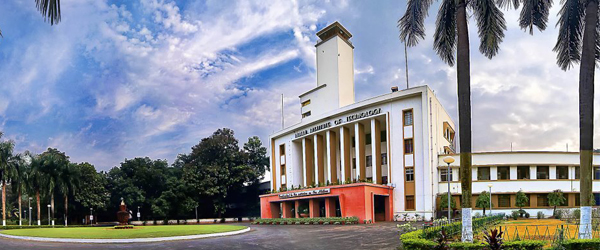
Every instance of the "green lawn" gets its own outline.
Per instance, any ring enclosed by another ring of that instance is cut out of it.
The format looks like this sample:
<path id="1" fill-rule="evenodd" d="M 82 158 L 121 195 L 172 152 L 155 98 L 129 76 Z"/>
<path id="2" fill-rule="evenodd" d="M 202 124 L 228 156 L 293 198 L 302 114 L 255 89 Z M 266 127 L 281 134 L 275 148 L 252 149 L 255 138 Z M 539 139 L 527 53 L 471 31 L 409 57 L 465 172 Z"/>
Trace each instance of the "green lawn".
<path id="1" fill-rule="evenodd" d="M 143 238 L 165 237 L 216 233 L 234 231 L 248 228 L 244 226 L 228 225 L 166 225 L 164 226 L 137 226 L 133 229 L 114 229 L 111 227 L 95 227 L 51 228 L 19 229 L 1 231 L 0 233 L 10 235 L 21 236 L 56 238 L 96 239 L 120 239 Z"/>

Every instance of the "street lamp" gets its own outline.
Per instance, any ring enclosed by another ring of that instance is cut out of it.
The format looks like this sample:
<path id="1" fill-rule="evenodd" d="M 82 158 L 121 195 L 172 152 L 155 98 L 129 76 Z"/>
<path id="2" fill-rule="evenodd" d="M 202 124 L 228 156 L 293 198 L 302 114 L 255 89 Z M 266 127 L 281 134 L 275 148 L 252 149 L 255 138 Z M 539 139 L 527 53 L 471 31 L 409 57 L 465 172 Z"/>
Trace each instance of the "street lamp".
<path id="1" fill-rule="evenodd" d="M 199 223 L 198 216 L 198 210 L 197 212 L 198 205 L 196 205 L 195 210 L 196 217 L 197 223 Z"/>
<path id="2" fill-rule="evenodd" d="M 29 212 L 29 226 L 31 226 L 31 214 L 32 210 L 31 203 L 32 197 L 29 197 L 28 200 L 29 204 L 28 202 Z"/>
<path id="3" fill-rule="evenodd" d="M 90 225 L 92 225 L 93 221 L 93 208 L 90 208 Z"/>
<path id="4" fill-rule="evenodd" d="M 47 205 L 48 209 L 48 225 L 50 225 L 51 221 L 50 217 L 50 213 L 51 205 L 49 205 L 51 204 Z"/>
<path id="5" fill-rule="evenodd" d="M 446 156 L 443 160 L 447 165 L 448 166 L 446 176 L 448 188 L 447 192 L 448 212 L 448 221 L 452 220 L 451 219 L 451 203 L 450 184 L 450 177 L 451 169 L 450 164 L 451 164 L 455 161 L 453 157 L 449 156 Z"/>
<path id="6" fill-rule="evenodd" d="M 137 215 L 136 213 L 138 221 L 140 221 L 140 206 L 137 206 Z"/>
<path id="7" fill-rule="evenodd" d="M 491 184 L 488 184 L 489 190 L 489 202 L 490 204 L 489 203 L 490 207 L 490 216 L 492 216 L 492 191 L 491 191 L 493 184 L 489 183 Z"/>

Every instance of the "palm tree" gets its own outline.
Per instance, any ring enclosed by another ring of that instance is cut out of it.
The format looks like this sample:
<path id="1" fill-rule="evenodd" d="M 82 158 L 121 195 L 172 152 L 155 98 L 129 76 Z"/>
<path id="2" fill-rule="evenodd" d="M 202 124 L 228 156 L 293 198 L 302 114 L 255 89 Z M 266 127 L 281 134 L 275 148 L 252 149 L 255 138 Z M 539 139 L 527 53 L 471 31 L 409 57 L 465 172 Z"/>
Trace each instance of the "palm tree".
<path id="1" fill-rule="evenodd" d="M 51 25 L 57 24 L 60 22 L 61 16 L 60 4 L 60 0 L 35 0 L 36 2 L 36 7 L 40 13 L 41 13 L 44 18 L 45 21 L 49 21 Z M 0 37 L 2 37 L 2 34 L 0 29 Z"/>
<path id="2" fill-rule="evenodd" d="M 22 223 L 22 196 L 23 192 L 26 188 L 27 181 L 28 177 L 30 162 L 30 156 L 29 158 L 30 153 L 26 151 L 25 153 L 15 155 L 13 162 L 14 166 L 14 175 L 11 179 L 11 185 L 13 189 L 18 195 L 19 224 L 21 227 Z"/>
<path id="3" fill-rule="evenodd" d="M 27 182 L 30 193 L 35 193 L 36 198 L 37 210 L 37 216 L 38 226 L 41 225 L 41 206 L 40 191 L 43 186 L 43 183 L 45 183 L 45 176 L 43 170 L 42 172 L 43 166 L 43 161 L 40 155 L 31 155 L 31 162 L 28 175 L 29 181 Z"/>
<path id="4" fill-rule="evenodd" d="M 506 29 L 505 20 L 502 12 L 493 0 L 442 0 L 436 22 L 436 28 L 434 36 L 434 49 L 440 58 L 450 66 L 455 65 L 455 52 L 456 55 L 458 99 L 460 155 L 460 170 L 463 214 L 470 214 L 471 208 L 471 168 L 472 164 L 471 119 L 470 80 L 470 51 L 467 20 L 467 9 L 471 10 L 474 14 L 480 40 L 479 51 L 490 59 L 497 54 Z M 408 0 L 406 14 L 397 22 L 400 30 L 400 38 L 409 46 L 414 46 L 425 37 L 424 21 L 434 0 Z M 463 241 L 472 241 L 472 232 L 467 224 L 463 221 Z"/>
<path id="5" fill-rule="evenodd" d="M 48 150 L 41 155 L 42 159 L 42 167 L 41 169 L 44 177 L 43 182 L 44 187 L 48 188 L 47 192 L 50 197 L 51 215 L 52 222 L 54 222 L 55 209 L 55 205 L 54 196 L 59 183 L 59 171 L 69 164 L 68 156 L 65 155 L 65 153 L 53 148 L 48 148 Z"/>
<path id="6" fill-rule="evenodd" d="M 13 157 L 14 142 L 12 140 L 0 142 L 0 178 L 2 189 L 2 212 L 3 226 L 6 226 L 6 192 L 7 184 L 11 179 L 14 175 L 14 155 Z"/>
<path id="7" fill-rule="evenodd" d="M 69 163 L 62 166 L 63 167 L 59 170 L 58 181 L 58 185 L 59 189 L 64 196 L 65 207 L 64 222 L 66 227 L 68 224 L 68 204 L 69 204 L 68 200 L 69 194 L 74 195 L 74 192 L 78 189 L 79 185 L 79 175 L 77 170 L 77 166 L 73 163 Z"/>

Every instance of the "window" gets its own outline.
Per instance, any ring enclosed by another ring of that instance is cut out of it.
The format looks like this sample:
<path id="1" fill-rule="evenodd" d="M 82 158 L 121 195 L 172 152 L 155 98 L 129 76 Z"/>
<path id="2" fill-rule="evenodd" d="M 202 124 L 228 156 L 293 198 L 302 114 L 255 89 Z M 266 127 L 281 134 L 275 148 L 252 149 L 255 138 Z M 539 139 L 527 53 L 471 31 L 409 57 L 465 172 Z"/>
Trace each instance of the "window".
<path id="1" fill-rule="evenodd" d="M 372 156 L 370 155 L 368 156 L 366 156 L 366 167 L 372 167 Z"/>
<path id="2" fill-rule="evenodd" d="M 451 181 L 453 180 L 452 175 L 452 170 L 448 171 L 447 169 L 441 169 L 440 173 L 441 175 L 440 177 L 441 181 L 446 182 L 449 180 Z"/>
<path id="3" fill-rule="evenodd" d="M 517 169 L 517 179 L 529 179 L 530 177 L 530 167 L 528 166 L 518 166 Z"/>
<path id="4" fill-rule="evenodd" d="M 413 115 L 412 110 L 406 110 L 408 111 L 404 111 L 404 126 L 409 126 L 413 125 Z"/>
<path id="5" fill-rule="evenodd" d="M 549 206 L 548 198 L 548 194 L 538 194 L 537 197 L 537 207 L 545 207 Z"/>
<path id="6" fill-rule="evenodd" d="M 593 170 L 594 174 L 593 177 L 594 175 L 594 180 L 599 180 L 600 178 L 600 167 L 594 167 Z"/>
<path id="7" fill-rule="evenodd" d="M 352 161 L 352 169 L 356 169 L 356 158 L 353 158 Z"/>
<path id="8" fill-rule="evenodd" d="M 414 169 L 412 168 L 406 168 L 405 171 L 406 181 L 414 181 Z"/>
<path id="9" fill-rule="evenodd" d="M 559 179 L 568 179 L 568 167 L 566 166 L 557 166 L 556 169 L 556 178 Z"/>
<path id="10" fill-rule="evenodd" d="M 415 209 L 415 205 L 414 196 L 406 196 L 406 210 L 413 210 Z"/>
<path id="11" fill-rule="evenodd" d="M 577 166 L 575 168 L 575 179 L 580 179 L 580 168 L 581 167 Z"/>
<path id="12" fill-rule="evenodd" d="M 365 139 L 366 139 L 365 141 L 366 143 L 364 144 L 368 145 L 371 145 L 372 141 L 371 140 L 371 133 L 367 133 L 369 134 L 366 134 Z"/>
<path id="13" fill-rule="evenodd" d="M 387 163 L 387 153 L 382 153 L 381 155 L 381 159 L 382 165 L 386 165 Z"/>
<path id="14" fill-rule="evenodd" d="M 386 176 L 382 176 L 382 184 L 384 185 L 388 184 L 388 177 Z"/>
<path id="15" fill-rule="evenodd" d="M 572 195 L 575 195 L 575 206 L 580 206 L 580 194 L 578 193 Z"/>
<path id="16" fill-rule="evenodd" d="M 414 152 L 413 143 L 413 139 L 405 139 L 404 142 L 404 153 L 407 154 L 412 154 Z"/>
<path id="17" fill-rule="evenodd" d="M 311 111 L 309 111 L 307 112 L 302 114 L 302 118 L 305 118 L 310 116 L 311 115 Z"/>
<path id="18" fill-rule="evenodd" d="M 510 195 L 508 194 L 501 194 L 503 195 L 498 195 L 498 207 L 510 207 Z"/>
<path id="19" fill-rule="evenodd" d="M 307 100 L 301 103 L 301 106 L 304 107 L 310 104 L 311 102 L 310 98 L 309 100 Z"/>
<path id="20" fill-rule="evenodd" d="M 595 205 L 598 206 L 600 205 L 600 193 L 594 193 L 593 196 L 594 194 Z"/>
<path id="21" fill-rule="evenodd" d="M 490 167 L 478 167 L 477 172 L 477 180 L 490 180 Z"/>
<path id="22" fill-rule="evenodd" d="M 537 166 L 537 170 L 536 177 L 538 179 L 549 179 L 549 167 L 547 166 Z"/>
<path id="23" fill-rule="evenodd" d="M 510 178 L 510 167 L 506 166 L 500 166 L 502 167 L 497 167 L 497 179 L 500 180 L 509 180 Z"/>
<path id="24" fill-rule="evenodd" d="M 355 137 L 353 135 L 351 138 L 351 144 L 353 148 L 356 147 Z"/>
<path id="25" fill-rule="evenodd" d="M 387 135 L 385 130 L 382 130 L 380 133 L 381 142 L 386 142 L 387 140 Z"/>

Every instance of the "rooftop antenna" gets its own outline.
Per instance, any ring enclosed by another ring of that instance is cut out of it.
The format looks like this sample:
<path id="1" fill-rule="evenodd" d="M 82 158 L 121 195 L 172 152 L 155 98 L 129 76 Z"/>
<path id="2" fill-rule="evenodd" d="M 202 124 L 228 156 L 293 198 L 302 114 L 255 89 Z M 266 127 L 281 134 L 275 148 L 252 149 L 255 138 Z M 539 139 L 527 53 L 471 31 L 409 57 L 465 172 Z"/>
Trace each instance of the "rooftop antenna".
<path id="1" fill-rule="evenodd" d="M 409 84 L 408 67 L 407 50 L 407 48 L 406 39 L 404 39 L 404 44 L 405 60 L 405 66 L 406 82 L 406 87 L 407 89 L 409 88 Z"/>
<path id="2" fill-rule="evenodd" d="M 281 97 L 281 126 L 283 130 L 284 128 L 284 95 L 282 92 Z"/>

